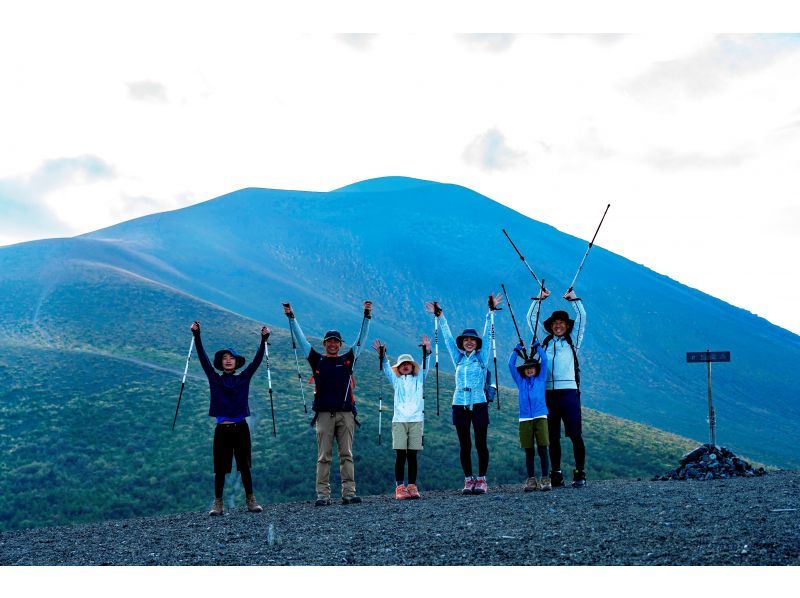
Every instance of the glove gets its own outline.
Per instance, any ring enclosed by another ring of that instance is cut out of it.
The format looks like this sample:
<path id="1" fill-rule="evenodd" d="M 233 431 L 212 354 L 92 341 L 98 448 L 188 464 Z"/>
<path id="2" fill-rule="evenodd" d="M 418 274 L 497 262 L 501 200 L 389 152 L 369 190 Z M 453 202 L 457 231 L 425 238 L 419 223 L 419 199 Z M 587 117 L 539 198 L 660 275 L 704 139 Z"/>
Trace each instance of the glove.
<path id="1" fill-rule="evenodd" d="M 435 317 L 440 317 L 443 312 L 442 308 L 439 306 L 438 302 L 434 302 L 434 313 Z"/>

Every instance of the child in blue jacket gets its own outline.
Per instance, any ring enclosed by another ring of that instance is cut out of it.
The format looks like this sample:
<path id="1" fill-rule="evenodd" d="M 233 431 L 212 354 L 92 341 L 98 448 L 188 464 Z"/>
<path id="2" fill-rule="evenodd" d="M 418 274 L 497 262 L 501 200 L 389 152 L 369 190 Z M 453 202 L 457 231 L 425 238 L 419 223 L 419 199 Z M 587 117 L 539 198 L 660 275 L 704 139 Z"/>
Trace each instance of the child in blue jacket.
<path id="1" fill-rule="evenodd" d="M 519 431 L 520 447 L 525 450 L 527 474 L 528 478 L 524 487 L 525 492 L 541 490 L 547 491 L 552 489 L 549 473 L 549 456 L 548 411 L 545 398 L 545 389 L 548 371 L 547 355 L 537 342 L 534 346 L 540 361 L 530 358 L 517 367 L 517 358 L 522 352 L 523 346 L 519 343 L 510 355 L 508 364 L 511 375 L 517 385 L 519 393 Z M 539 456 L 542 474 L 540 481 L 535 476 L 535 459 L 534 444 Z"/>

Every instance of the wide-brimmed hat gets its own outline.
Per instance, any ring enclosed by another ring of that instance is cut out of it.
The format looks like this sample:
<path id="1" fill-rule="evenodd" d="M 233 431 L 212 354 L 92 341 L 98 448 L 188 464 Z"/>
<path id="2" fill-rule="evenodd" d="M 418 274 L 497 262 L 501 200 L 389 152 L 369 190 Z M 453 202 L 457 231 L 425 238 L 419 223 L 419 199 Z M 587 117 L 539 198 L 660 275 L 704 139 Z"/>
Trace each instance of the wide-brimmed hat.
<path id="1" fill-rule="evenodd" d="M 398 370 L 399 366 L 403 363 L 411 363 L 413 368 L 412 373 L 414 376 L 418 375 L 420 370 L 420 366 L 413 358 L 410 354 L 403 354 L 398 357 L 395 365 L 391 367 L 395 374 L 399 376 L 400 375 Z"/>
<path id="2" fill-rule="evenodd" d="M 561 310 L 557 310 L 552 313 L 552 315 L 543 322 L 543 327 L 549 334 L 553 334 L 552 329 L 552 323 L 556 320 L 561 320 L 567 323 L 567 328 L 566 333 L 570 334 L 574 326 L 574 320 L 570 318 L 568 312 Z"/>
<path id="3" fill-rule="evenodd" d="M 472 338 L 476 339 L 477 343 L 476 350 L 480 350 L 482 346 L 482 340 L 475 329 L 465 329 L 456 339 L 456 344 L 459 349 L 464 350 L 463 345 L 463 340 L 466 338 Z"/>
<path id="4" fill-rule="evenodd" d="M 222 358 L 225 353 L 229 353 L 235 360 L 235 369 L 241 368 L 247 360 L 234 349 L 229 347 L 215 352 L 213 364 L 215 368 L 221 371 L 225 371 L 222 365 Z"/>
<path id="5" fill-rule="evenodd" d="M 328 340 L 333 339 L 338 340 L 341 344 L 343 341 L 342 336 L 340 332 L 336 330 L 330 330 L 325 333 L 323 340 L 323 343 Z"/>
<path id="6" fill-rule="evenodd" d="M 517 366 L 516 368 L 519 374 L 524 377 L 525 375 L 525 369 L 532 367 L 537 367 L 537 376 L 541 371 L 541 363 L 536 360 L 531 358 L 526 360 L 523 364 Z"/>

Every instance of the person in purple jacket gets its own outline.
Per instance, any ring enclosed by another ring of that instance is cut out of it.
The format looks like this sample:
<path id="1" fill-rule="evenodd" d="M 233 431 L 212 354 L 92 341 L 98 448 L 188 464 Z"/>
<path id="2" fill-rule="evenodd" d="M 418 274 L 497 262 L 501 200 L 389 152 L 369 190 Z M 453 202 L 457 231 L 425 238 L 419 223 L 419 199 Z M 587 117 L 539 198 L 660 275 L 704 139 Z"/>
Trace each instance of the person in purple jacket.
<path id="1" fill-rule="evenodd" d="M 217 420 L 213 443 L 213 455 L 215 479 L 215 501 L 208 515 L 219 516 L 224 514 L 223 493 L 226 474 L 232 472 L 232 463 L 234 456 L 246 495 L 246 505 L 249 512 L 259 512 L 263 510 L 254 496 L 251 472 L 251 443 L 249 427 L 246 418 L 250 415 L 249 404 L 249 388 L 252 377 L 263 360 L 265 345 L 270 334 L 269 328 L 262 326 L 260 345 L 252 362 L 237 375 L 236 370 L 244 366 L 246 360 L 232 348 L 224 348 L 215 353 L 213 365 L 203 348 L 200 331 L 200 323 L 195 321 L 191 326 L 199 361 L 209 381 L 210 393 L 209 415 Z M 216 373 L 215 368 L 223 373 Z"/>
<path id="2" fill-rule="evenodd" d="M 549 475 L 549 453 L 548 411 L 545 396 L 545 387 L 548 371 L 547 356 L 537 341 L 532 348 L 538 353 L 539 361 L 531 357 L 517 367 L 517 357 L 522 354 L 523 346 L 519 343 L 510 355 L 508 364 L 511 375 L 517 385 L 519 393 L 519 433 L 520 447 L 524 449 L 526 457 L 527 480 L 524 488 L 524 492 L 539 491 L 550 491 L 552 487 Z M 537 480 L 535 473 L 535 459 L 534 444 L 539 456 L 542 474 L 541 480 Z"/>

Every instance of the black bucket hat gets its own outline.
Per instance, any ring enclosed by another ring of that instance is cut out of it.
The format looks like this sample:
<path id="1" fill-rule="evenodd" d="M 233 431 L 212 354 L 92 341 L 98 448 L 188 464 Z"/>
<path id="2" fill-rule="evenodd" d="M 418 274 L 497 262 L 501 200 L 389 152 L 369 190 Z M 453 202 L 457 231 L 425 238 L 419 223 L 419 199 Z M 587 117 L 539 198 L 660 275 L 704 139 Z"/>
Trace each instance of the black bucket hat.
<path id="1" fill-rule="evenodd" d="M 536 375 L 538 375 L 541 371 L 541 363 L 534 359 L 528 359 L 522 364 L 517 366 L 516 368 L 519 374 L 524 377 L 525 375 L 525 369 L 532 367 L 536 367 L 537 370 Z"/>
<path id="2" fill-rule="evenodd" d="M 569 317 L 569 314 L 565 311 L 561 310 L 557 310 L 548 318 L 543 323 L 543 327 L 549 334 L 553 334 L 552 327 L 553 320 L 561 320 L 567 323 L 567 327 L 566 334 L 570 334 L 573 329 L 575 321 Z"/>
<path id="3" fill-rule="evenodd" d="M 464 350 L 463 346 L 463 342 L 465 338 L 472 338 L 476 339 L 477 343 L 476 350 L 480 350 L 482 346 L 482 340 L 475 329 L 465 329 L 460 336 L 456 337 L 456 344 L 459 349 Z"/>
<path id="4" fill-rule="evenodd" d="M 340 332 L 336 330 L 330 330 L 325 333 L 323 340 L 323 343 L 328 340 L 333 339 L 337 340 L 341 343 L 344 343 Z"/>
<path id="5" fill-rule="evenodd" d="M 213 364 L 215 368 L 221 371 L 225 371 L 222 365 L 222 358 L 225 353 L 229 353 L 235 360 L 235 369 L 241 368 L 247 360 L 234 349 L 229 347 L 215 352 Z"/>

